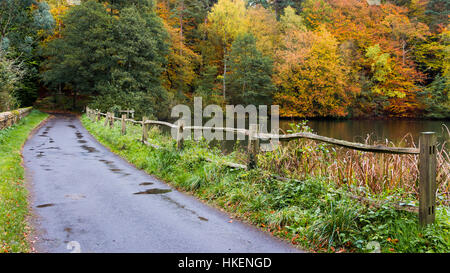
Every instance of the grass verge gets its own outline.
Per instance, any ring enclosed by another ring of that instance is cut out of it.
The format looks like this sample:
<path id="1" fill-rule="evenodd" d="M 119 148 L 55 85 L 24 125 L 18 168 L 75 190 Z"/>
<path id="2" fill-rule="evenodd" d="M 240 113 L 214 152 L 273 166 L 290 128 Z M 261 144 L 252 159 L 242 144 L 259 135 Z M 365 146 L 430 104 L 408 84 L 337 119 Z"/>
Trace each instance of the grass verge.
<path id="1" fill-rule="evenodd" d="M 248 171 L 232 169 L 220 164 L 220 161 L 234 161 L 243 157 L 238 151 L 224 156 L 219 149 L 209 147 L 207 142 L 186 141 L 183 151 L 176 151 L 174 140 L 164 135 L 155 127 L 149 131 L 149 142 L 160 147 L 159 149 L 144 145 L 136 140 L 140 138 L 141 130 L 140 126 L 127 126 L 127 135 L 121 136 L 119 123 L 112 129 L 103 126 L 103 121 L 95 123 L 83 115 L 82 122 L 89 132 L 102 143 L 137 167 L 166 181 L 179 190 L 189 192 L 205 202 L 221 208 L 235 216 L 307 250 L 318 252 L 370 252 L 378 250 L 382 252 L 450 252 L 450 233 L 449 207 L 439 206 L 437 210 L 437 218 L 435 224 L 424 227 L 419 227 L 416 213 L 395 210 L 387 202 L 380 208 L 366 206 L 348 197 L 345 192 L 350 190 L 326 177 L 316 176 L 305 176 L 301 180 L 281 181 L 273 178 L 268 171 L 261 169 Z M 205 158 L 212 159 L 216 162 L 206 162 Z"/>
<path id="2" fill-rule="evenodd" d="M 11 252 L 29 252 L 29 246 L 27 239 L 30 229 L 27 224 L 28 208 L 28 200 L 27 202 L 28 192 L 24 180 L 24 169 L 22 166 L 21 148 L 27 139 L 31 131 L 45 119 L 48 115 L 34 109 L 30 114 L 13 126 L 0 131 L 0 253 Z"/>

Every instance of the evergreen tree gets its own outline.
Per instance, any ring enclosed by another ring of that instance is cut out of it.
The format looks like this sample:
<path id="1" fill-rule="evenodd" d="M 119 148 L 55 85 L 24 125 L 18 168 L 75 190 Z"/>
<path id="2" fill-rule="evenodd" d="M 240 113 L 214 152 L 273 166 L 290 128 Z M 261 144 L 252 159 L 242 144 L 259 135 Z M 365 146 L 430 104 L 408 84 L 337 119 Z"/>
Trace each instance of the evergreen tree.
<path id="1" fill-rule="evenodd" d="M 270 103 L 272 93 L 274 89 L 271 78 L 272 74 L 272 61 L 270 58 L 263 56 L 261 52 L 256 49 L 256 40 L 252 34 L 245 33 L 238 36 L 232 45 L 231 52 L 229 57 L 231 74 L 229 78 L 230 96 L 232 103 L 237 104 L 266 104 Z"/>
<path id="2" fill-rule="evenodd" d="M 110 78 L 110 74 L 109 69 L 112 64 L 111 52 L 108 51 L 109 44 L 113 38 L 111 34 L 112 30 L 111 24 L 113 19 L 107 14 L 105 8 L 99 3 L 92 1 L 87 1 L 81 5 L 71 8 L 64 18 L 65 26 L 61 34 L 63 38 L 50 41 L 44 49 L 44 54 L 50 57 L 44 65 L 45 71 L 42 75 L 44 82 L 50 87 L 57 88 L 60 84 L 66 88 L 73 90 L 73 108 L 76 108 L 76 99 L 78 93 L 89 94 L 94 94 L 98 93 L 97 87 L 105 84 Z"/>

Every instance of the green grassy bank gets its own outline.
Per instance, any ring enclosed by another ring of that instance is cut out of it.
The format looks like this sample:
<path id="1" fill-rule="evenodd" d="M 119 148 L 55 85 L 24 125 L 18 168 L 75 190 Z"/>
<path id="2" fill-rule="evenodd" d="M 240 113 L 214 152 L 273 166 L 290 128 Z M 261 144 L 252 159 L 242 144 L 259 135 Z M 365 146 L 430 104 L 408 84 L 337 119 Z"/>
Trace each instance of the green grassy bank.
<path id="1" fill-rule="evenodd" d="M 155 126 L 149 133 L 149 142 L 159 146 L 159 150 L 136 141 L 141 137 L 141 126 L 128 126 L 126 135 L 122 137 L 118 122 L 112 130 L 103 126 L 103 122 L 94 123 L 83 115 L 82 121 L 87 130 L 107 147 L 139 168 L 164 180 L 179 190 L 189 192 L 205 202 L 223 209 L 231 214 L 281 238 L 310 251 L 325 252 L 372 252 L 379 245 L 381 252 L 450 252 L 450 231 L 449 210 L 448 206 L 440 205 L 437 210 L 437 218 L 435 224 L 423 228 L 419 226 L 417 214 L 396 210 L 387 202 L 379 208 L 364 205 L 349 197 L 350 186 L 340 185 L 328 177 L 317 175 L 306 175 L 301 180 L 281 181 L 273 178 L 268 170 L 263 168 L 249 171 L 233 169 L 220 164 L 220 161 L 240 161 L 244 156 L 239 150 L 224 156 L 219 149 L 212 148 L 205 142 L 186 141 L 183 151 L 177 151 L 174 140 L 162 134 Z M 205 161 L 205 158 L 213 159 L 214 162 Z M 385 193 L 385 200 L 389 200 L 389 195 Z"/>
<path id="2" fill-rule="evenodd" d="M 29 246 L 27 240 L 30 229 L 27 224 L 28 208 L 27 198 L 28 194 L 24 181 L 24 169 L 22 165 L 21 149 L 31 131 L 45 119 L 48 115 L 39 111 L 33 110 L 31 113 L 15 125 L 6 129 L 0 131 L 0 253 L 11 252 L 25 252 L 29 251 Z"/>

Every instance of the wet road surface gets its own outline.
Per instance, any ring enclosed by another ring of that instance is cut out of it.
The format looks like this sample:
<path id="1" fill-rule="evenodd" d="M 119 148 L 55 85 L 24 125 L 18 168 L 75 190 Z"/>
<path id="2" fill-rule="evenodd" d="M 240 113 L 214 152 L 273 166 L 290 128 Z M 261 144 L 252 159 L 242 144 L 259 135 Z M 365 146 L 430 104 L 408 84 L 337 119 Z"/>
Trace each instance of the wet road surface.
<path id="1" fill-rule="evenodd" d="M 251 226 L 235 220 L 230 223 L 229 216 L 204 204 L 192 197 L 174 190 L 168 185 L 137 169 L 99 144 L 82 126 L 80 122 L 74 115 L 56 115 L 35 133 L 25 144 L 23 151 L 27 180 L 30 185 L 33 220 L 37 236 L 35 247 L 38 252 L 70 252 L 68 245 L 80 244 L 81 252 L 277 252 L 299 252 L 295 248 Z"/>

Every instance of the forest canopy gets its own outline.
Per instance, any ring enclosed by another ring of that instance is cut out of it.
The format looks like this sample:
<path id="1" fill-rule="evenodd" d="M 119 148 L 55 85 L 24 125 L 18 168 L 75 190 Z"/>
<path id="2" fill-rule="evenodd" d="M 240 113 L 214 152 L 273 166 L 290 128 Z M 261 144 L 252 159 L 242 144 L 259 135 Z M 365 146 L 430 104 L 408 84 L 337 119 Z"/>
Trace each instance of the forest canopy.
<path id="1" fill-rule="evenodd" d="M 72 98 L 61 102 L 67 108 L 78 109 L 86 104 L 105 111 L 116 109 L 134 109 L 143 115 L 166 119 L 171 106 L 181 103 L 190 104 L 195 96 L 201 96 L 206 104 L 280 104 L 280 114 L 285 117 L 331 117 L 340 118 L 393 117 L 417 117 L 450 118 L 449 54 L 450 48 L 449 18 L 450 2 L 445 0 L 400 0 L 382 1 L 350 0 L 154 0 L 69 1 L 63 0 L 5 0 L 0 2 L 0 111 L 50 101 L 58 95 Z"/>

